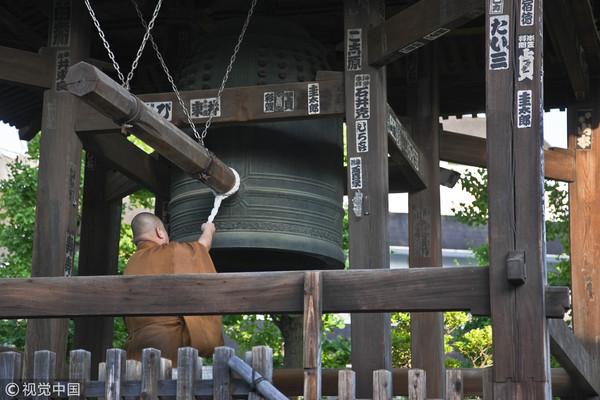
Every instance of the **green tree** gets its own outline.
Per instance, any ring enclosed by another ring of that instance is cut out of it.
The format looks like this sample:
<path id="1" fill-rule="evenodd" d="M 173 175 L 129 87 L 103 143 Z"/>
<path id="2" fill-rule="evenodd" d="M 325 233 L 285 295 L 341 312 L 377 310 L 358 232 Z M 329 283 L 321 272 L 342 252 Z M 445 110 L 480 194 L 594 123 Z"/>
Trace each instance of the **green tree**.
<path id="1" fill-rule="evenodd" d="M 30 143 L 25 156 L 19 156 L 13 162 L 8 164 L 9 178 L 0 181 L 0 242 L 2 249 L 0 268 L 0 278 L 18 278 L 29 277 L 32 257 L 33 247 L 38 169 L 37 164 L 39 157 L 39 134 Z M 0 320 L 0 345 L 20 350 L 24 350 L 26 320 L 16 320 Z"/>

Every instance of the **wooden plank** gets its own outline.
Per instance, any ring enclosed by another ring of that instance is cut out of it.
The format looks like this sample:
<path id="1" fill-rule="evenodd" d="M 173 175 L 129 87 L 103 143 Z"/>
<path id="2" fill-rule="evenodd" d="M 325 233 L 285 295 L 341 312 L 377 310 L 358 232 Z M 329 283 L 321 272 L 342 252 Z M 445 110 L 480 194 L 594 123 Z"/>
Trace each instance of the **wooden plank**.
<path id="1" fill-rule="evenodd" d="M 389 268 L 389 227 L 388 194 L 389 190 L 387 114 L 386 68 L 375 68 L 368 65 L 367 58 L 368 50 L 367 32 L 371 27 L 384 21 L 384 4 L 377 0 L 351 0 L 344 2 L 344 17 L 345 111 L 347 135 L 348 179 L 348 200 L 350 204 L 348 215 L 349 247 L 349 264 L 351 269 L 364 268 L 372 270 Z M 356 394 L 360 399 L 372 396 L 373 378 L 372 371 L 378 369 L 391 369 L 391 332 L 390 315 L 385 314 L 352 315 L 352 353 L 353 367 L 356 373 Z"/>
<path id="2" fill-rule="evenodd" d="M 303 388 L 303 371 L 300 367 L 296 369 L 275 369 L 273 377 L 275 386 L 283 393 L 287 396 L 298 396 L 302 394 Z M 485 382 L 483 376 L 492 371 L 491 369 L 471 368 L 460 368 L 463 376 L 464 392 L 464 396 L 483 396 L 485 400 L 494 397 L 484 396 L 484 389 Z M 555 396 L 570 397 L 573 393 L 573 385 L 571 379 L 566 371 L 562 368 L 552 368 L 552 391 Z M 341 372 L 350 374 L 353 371 L 345 369 L 322 369 L 322 375 L 323 379 L 322 392 L 323 396 L 338 396 L 339 378 Z M 410 370 L 406 368 L 392 368 L 393 392 L 393 396 L 409 396 L 410 390 Z M 423 399 L 426 398 L 425 390 L 423 390 Z M 488 385 L 491 387 L 491 377 Z M 425 388 L 425 383 L 423 382 L 423 388 Z"/>
<path id="3" fill-rule="evenodd" d="M 80 349 L 70 351 L 69 376 L 69 381 L 79 386 L 79 391 L 78 395 L 70 395 L 68 400 L 84 400 L 84 394 L 91 376 L 91 353 L 88 351 Z"/>
<path id="4" fill-rule="evenodd" d="M 484 1 L 480 0 L 421 0 L 384 22 L 373 27 L 368 33 L 368 63 L 372 65 L 384 65 L 401 57 L 422 46 L 427 44 L 453 29 L 483 14 Z"/>
<path id="5" fill-rule="evenodd" d="M 197 368 L 198 350 L 191 347 L 178 348 L 177 361 L 177 385 L 176 400 L 194 400 L 194 384 L 197 373 Z"/>
<path id="6" fill-rule="evenodd" d="M 214 360 L 213 367 L 213 400 L 231 400 L 231 390 L 230 386 L 232 378 L 233 372 L 228 365 L 229 360 L 233 357 L 235 357 L 233 349 L 226 347 L 216 347 L 213 359 Z"/>
<path id="7" fill-rule="evenodd" d="M 560 0 L 545 0 L 544 9 L 544 16 L 547 21 L 548 30 L 551 36 L 556 53 L 561 57 L 568 75 L 575 97 L 578 102 L 585 100 L 589 95 L 589 79 L 587 62 L 581 49 L 580 43 L 577 37 L 571 13 L 571 9 L 568 2 L 564 2 Z"/>
<path id="8" fill-rule="evenodd" d="M 486 21 L 486 67 L 487 95 L 486 100 L 488 179 L 490 286 L 494 357 L 494 398 L 551 398 L 549 347 L 546 330 L 545 299 L 545 264 L 543 198 L 543 137 L 541 121 L 543 117 L 542 76 L 542 0 L 533 1 L 531 10 L 522 9 L 524 2 L 505 0 L 500 11 L 488 2 Z M 515 287 L 507 279 L 507 257 L 510 251 L 525 251 L 527 284 Z"/>
<path id="9" fill-rule="evenodd" d="M 414 140 L 422 152 L 423 167 L 427 172 L 426 189 L 409 193 L 408 199 L 409 207 L 409 268 L 438 268 L 442 266 L 439 149 L 439 90 L 436 53 L 434 45 L 411 54 L 407 61 L 416 73 L 415 79 L 409 81 L 407 87 L 409 103 L 408 114 L 413 121 Z M 411 367 L 425 370 L 427 377 L 427 396 L 431 398 L 443 398 L 445 386 L 445 360 L 443 322 L 444 318 L 442 313 L 411 313 Z"/>
<path id="10" fill-rule="evenodd" d="M 54 82 L 53 67 L 54 60 L 52 55 L 37 53 L 0 46 L 0 59 L 2 59 L 2 68 L 0 68 L 0 80 L 2 80 L 29 85 L 45 88 L 51 88 Z"/>
<path id="11" fill-rule="evenodd" d="M 303 272 L 265 272 L 261 273 L 232 273 L 209 276 L 196 274 L 192 275 L 107 276 L 59 278 L 14 278 L 0 279 L 0 318 L 33 318 L 63 316 L 68 317 L 124 315 L 175 315 L 274 313 L 300 313 L 303 309 Z M 450 267 L 371 271 L 323 271 L 323 312 L 446 311 L 469 311 L 476 315 L 489 315 L 489 267 Z M 167 287 L 178 287 L 177 293 L 166 291 Z M 197 308 L 199 303 L 203 304 L 202 311 Z M 363 298 L 370 298 L 367 305 Z M 96 306 L 100 303 L 104 304 L 102 308 Z"/>
<path id="12" fill-rule="evenodd" d="M 550 336 L 550 348 L 552 354 L 566 371 L 570 374 L 578 389 L 583 393 L 589 396 L 596 396 L 600 395 L 600 366 L 597 361 L 591 356 L 576 338 L 571 330 L 567 326 L 565 322 L 560 320 L 548 320 L 548 328 Z"/>
<path id="13" fill-rule="evenodd" d="M 140 400 L 158 400 L 158 381 L 160 378 L 160 350 L 151 348 L 142 349 L 142 386 L 140 392 Z"/>
<path id="14" fill-rule="evenodd" d="M 568 108 L 569 148 L 576 152 L 576 179 L 569 186 L 570 236 L 570 251 L 573 311 L 573 326 L 575 335 L 593 358 L 600 359 L 600 312 L 597 295 L 600 291 L 600 272 L 596 261 L 600 252 L 600 244 L 589 238 L 597 238 L 600 234 L 600 216 L 597 211 L 600 201 L 600 189 L 598 178 L 600 171 L 600 147 L 597 140 L 600 131 L 598 130 L 600 94 L 594 85 L 592 94 L 590 107 L 583 106 Z M 589 145 L 579 142 L 578 134 L 582 134 L 586 128 L 590 128 Z"/>
<path id="15" fill-rule="evenodd" d="M 392 396 L 392 375 L 391 371 L 387 370 L 377 370 L 373 372 L 373 400 L 391 400 Z"/>
<path id="16" fill-rule="evenodd" d="M 337 394 L 339 400 L 355 400 L 355 372 L 349 369 L 348 369 L 338 371 L 338 385 Z"/>
<path id="17" fill-rule="evenodd" d="M 91 65 L 84 62 L 80 62 L 70 68 L 65 80 L 69 92 L 79 98 L 119 124 L 126 123 L 132 127 L 127 129 L 180 168 L 192 175 L 204 176 L 204 183 L 219 193 L 224 193 L 232 189 L 236 179 L 230 168 L 204 148 L 133 95 L 105 74 Z"/>
<path id="18" fill-rule="evenodd" d="M 246 352 L 249 353 L 251 358 L 250 363 L 246 362 L 266 380 L 271 383 L 273 382 L 273 350 L 267 346 L 254 346 L 251 352 Z M 263 400 L 264 398 L 254 391 L 253 391 L 248 394 L 248 400 Z"/>
<path id="19" fill-rule="evenodd" d="M 426 372 L 423 369 L 413 368 L 408 371 L 408 396 L 409 400 L 425 400 L 427 397 Z"/>
<path id="20" fill-rule="evenodd" d="M 12 33 L 19 38 L 22 43 L 27 45 L 32 48 L 38 49 L 47 45 L 47 39 L 39 35 L 27 24 L 20 18 L 8 10 L 4 6 L 0 6 L 0 13 L 3 17 L 0 22 L 0 25 L 6 30 Z M 1 59 L 5 60 L 7 59 L 3 58 Z"/>
<path id="21" fill-rule="evenodd" d="M 487 167 L 486 144 L 486 139 L 468 135 L 447 131 L 443 131 L 440 140 L 440 160 L 485 168 Z M 544 149 L 544 172 L 545 178 L 568 182 L 573 182 L 575 179 L 575 153 L 573 150 L 558 148 Z"/>
<path id="22" fill-rule="evenodd" d="M 106 400 L 121 400 L 121 386 L 126 370 L 126 352 L 121 349 L 108 349 L 106 356 L 106 378 L 104 387 L 105 391 L 104 396 Z"/>
<path id="23" fill-rule="evenodd" d="M 462 373 L 461 369 L 447 369 L 446 372 L 446 381 L 445 400 L 463 400 L 464 389 Z"/>
<path id="24" fill-rule="evenodd" d="M 321 355 L 322 349 L 321 345 L 322 327 L 322 285 L 321 272 L 306 272 L 304 287 L 304 316 L 303 339 L 303 357 L 304 379 L 304 398 L 308 400 L 317 400 L 321 399 Z"/>
<path id="25" fill-rule="evenodd" d="M 169 165 L 165 160 L 154 155 L 149 155 L 129 141 L 121 133 L 97 134 L 86 134 L 79 135 L 85 149 L 91 152 L 102 159 L 112 167 L 149 190 L 156 195 L 165 199 L 170 199 L 170 180 Z"/>
<path id="26" fill-rule="evenodd" d="M 44 95 L 38 181 L 36 201 L 36 215 L 32 261 L 31 276 L 63 276 L 71 274 L 74 268 L 75 248 L 77 231 L 82 146 L 73 130 L 75 106 L 75 99 L 63 90 L 63 74 L 66 67 L 86 56 L 89 51 L 89 19 L 84 4 L 75 1 L 71 6 L 71 13 L 56 13 L 52 15 L 60 20 L 50 20 L 51 24 L 55 23 L 65 24 L 71 29 L 69 47 L 52 47 L 53 43 L 49 40 L 50 54 L 52 54 L 52 84 L 50 89 L 45 91 Z M 37 350 L 53 350 L 57 356 L 57 375 L 66 377 L 66 363 L 68 328 L 68 320 L 34 320 L 27 323 L 24 365 L 25 376 L 31 379 L 34 354 Z M 54 1 L 55 7 L 65 3 Z M 65 21 L 65 17 L 70 17 L 70 21 Z"/>
<path id="27" fill-rule="evenodd" d="M 45 350 L 35 351 L 34 360 L 34 382 L 36 385 L 37 396 L 35 397 L 41 400 L 48 400 L 51 398 L 53 381 L 56 377 L 56 354 L 53 352 Z"/>

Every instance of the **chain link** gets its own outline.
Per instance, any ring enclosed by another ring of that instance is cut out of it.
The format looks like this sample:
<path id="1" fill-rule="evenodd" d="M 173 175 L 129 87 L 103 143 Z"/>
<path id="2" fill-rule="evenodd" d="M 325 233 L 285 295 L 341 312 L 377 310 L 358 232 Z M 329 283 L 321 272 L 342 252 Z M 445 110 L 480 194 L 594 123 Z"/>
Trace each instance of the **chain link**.
<path id="1" fill-rule="evenodd" d="M 252 0 L 251 6 L 248 12 L 246 19 L 234 50 L 233 54 L 230 59 L 230 62 L 226 70 L 226 72 L 220 87 L 217 94 L 217 98 L 216 103 L 219 104 L 221 95 L 224 89 L 238 52 L 239 50 L 252 15 L 257 2 L 257 0 Z M 196 139 L 204 146 L 204 139 L 210 126 L 213 115 L 212 110 L 201 134 L 199 135 L 195 132 Z"/>
<path id="2" fill-rule="evenodd" d="M 150 36 L 150 32 L 153 27 L 162 4 L 162 0 L 158 0 L 150 23 L 145 27 L 146 31 L 136 55 L 136 57 L 132 64 L 131 70 L 128 74 L 126 79 L 121 71 L 114 54 L 111 50 L 108 42 L 97 18 L 90 4 L 89 0 L 84 0 L 87 8 L 104 46 L 106 49 L 116 71 L 118 76 L 121 81 L 123 86 L 128 90 L 130 89 L 129 83 L 133 77 L 134 71 L 137 67 L 147 41 Z"/>
<path id="3" fill-rule="evenodd" d="M 199 136 L 197 129 L 185 104 L 183 100 L 177 87 L 176 86 L 168 68 L 158 48 L 158 46 L 155 42 L 152 35 L 150 33 L 149 39 L 160 63 L 166 75 L 174 93 L 175 93 L 179 103 L 186 117 L 188 122 L 194 133 L 195 138 Z M 131 0 L 136 10 L 137 14 L 141 21 L 142 25 L 146 28 L 147 26 L 142 14 L 135 0 Z"/>

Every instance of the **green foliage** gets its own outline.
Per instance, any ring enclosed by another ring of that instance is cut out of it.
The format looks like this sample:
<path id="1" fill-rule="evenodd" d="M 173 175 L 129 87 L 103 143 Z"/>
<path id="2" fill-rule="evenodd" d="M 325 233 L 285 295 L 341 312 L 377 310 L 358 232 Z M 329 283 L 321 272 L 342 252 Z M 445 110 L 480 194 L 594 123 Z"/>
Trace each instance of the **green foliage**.
<path id="1" fill-rule="evenodd" d="M 273 349 L 273 365 L 275 368 L 283 366 L 282 338 L 279 330 L 269 315 L 226 315 L 222 317 L 225 330 L 225 334 L 231 339 L 237 343 L 239 356 L 243 359 L 246 351 L 250 351 L 253 346 L 266 345 Z"/>
<path id="2" fill-rule="evenodd" d="M 0 221 L 0 242 L 4 250 L 0 267 L 0 278 L 6 278 L 29 277 L 33 249 L 38 171 L 37 164 L 39 157 L 39 135 L 30 142 L 28 151 L 25 157 L 19 157 L 13 162 L 8 164 L 9 174 L 7 179 L 0 181 Z"/>
<path id="3" fill-rule="evenodd" d="M 29 149 L 24 157 L 19 157 L 13 162 L 8 164 L 10 177 L 0 182 L 0 242 L 3 246 L 0 268 L 0 278 L 16 278 L 29 277 L 32 257 L 38 170 L 37 163 L 39 156 L 39 135 L 29 143 Z M 24 350 L 26 320 L 0 320 L 0 345 L 20 350 Z"/>
<path id="4" fill-rule="evenodd" d="M 453 345 L 460 353 L 470 361 L 473 367 L 480 368 L 490 367 L 493 363 L 492 356 L 492 330 L 491 325 L 483 326 L 485 327 L 472 329 L 466 332 L 458 339 L 454 340 Z"/>
<path id="5" fill-rule="evenodd" d="M 391 313 L 391 319 L 392 329 L 391 333 L 392 355 L 392 365 L 396 368 L 406 368 L 410 367 L 411 359 L 411 339 L 410 334 L 411 330 L 410 317 L 410 313 Z"/>
<path id="6" fill-rule="evenodd" d="M 345 324 L 341 316 L 334 314 L 323 314 L 322 319 L 323 334 L 322 341 L 322 366 L 325 368 L 345 368 L 351 361 L 351 347 L 350 338 L 339 335 L 335 335 L 335 330 L 344 328 Z"/>

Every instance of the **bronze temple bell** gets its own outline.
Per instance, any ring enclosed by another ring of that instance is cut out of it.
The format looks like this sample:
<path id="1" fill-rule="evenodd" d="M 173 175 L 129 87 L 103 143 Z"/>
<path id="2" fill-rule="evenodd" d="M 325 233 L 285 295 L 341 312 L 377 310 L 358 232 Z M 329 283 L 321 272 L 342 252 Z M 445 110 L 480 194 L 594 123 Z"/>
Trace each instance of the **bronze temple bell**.
<path id="1" fill-rule="evenodd" d="M 342 250 L 343 196 L 343 131 L 341 118 L 274 122 L 210 128 L 205 139 L 205 146 L 240 175 L 241 185 L 237 194 L 223 201 L 214 222 L 218 229 L 210 252 L 218 272 L 343 268 L 345 255 Z M 254 17 L 250 23 L 226 87 L 251 86 L 291 82 L 315 81 L 316 70 L 328 69 L 324 48 L 299 27 L 286 21 L 263 17 Z M 219 88 L 244 21 L 237 20 L 222 23 L 212 32 L 203 36 L 182 69 L 180 75 L 180 88 L 187 90 Z M 171 238 L 176 241 L 192 241 L 198 239 L 201 224 L 206 221 L 214 203 L 214 194 L 210 189 L 180 170 L 173 172 L 169 207 Z M 270 112 L 282 112 L 296 106 L 293 92 L 266 93 L 264 107 Z M 196 121 L 200 133 L 205 124 Z"/>

